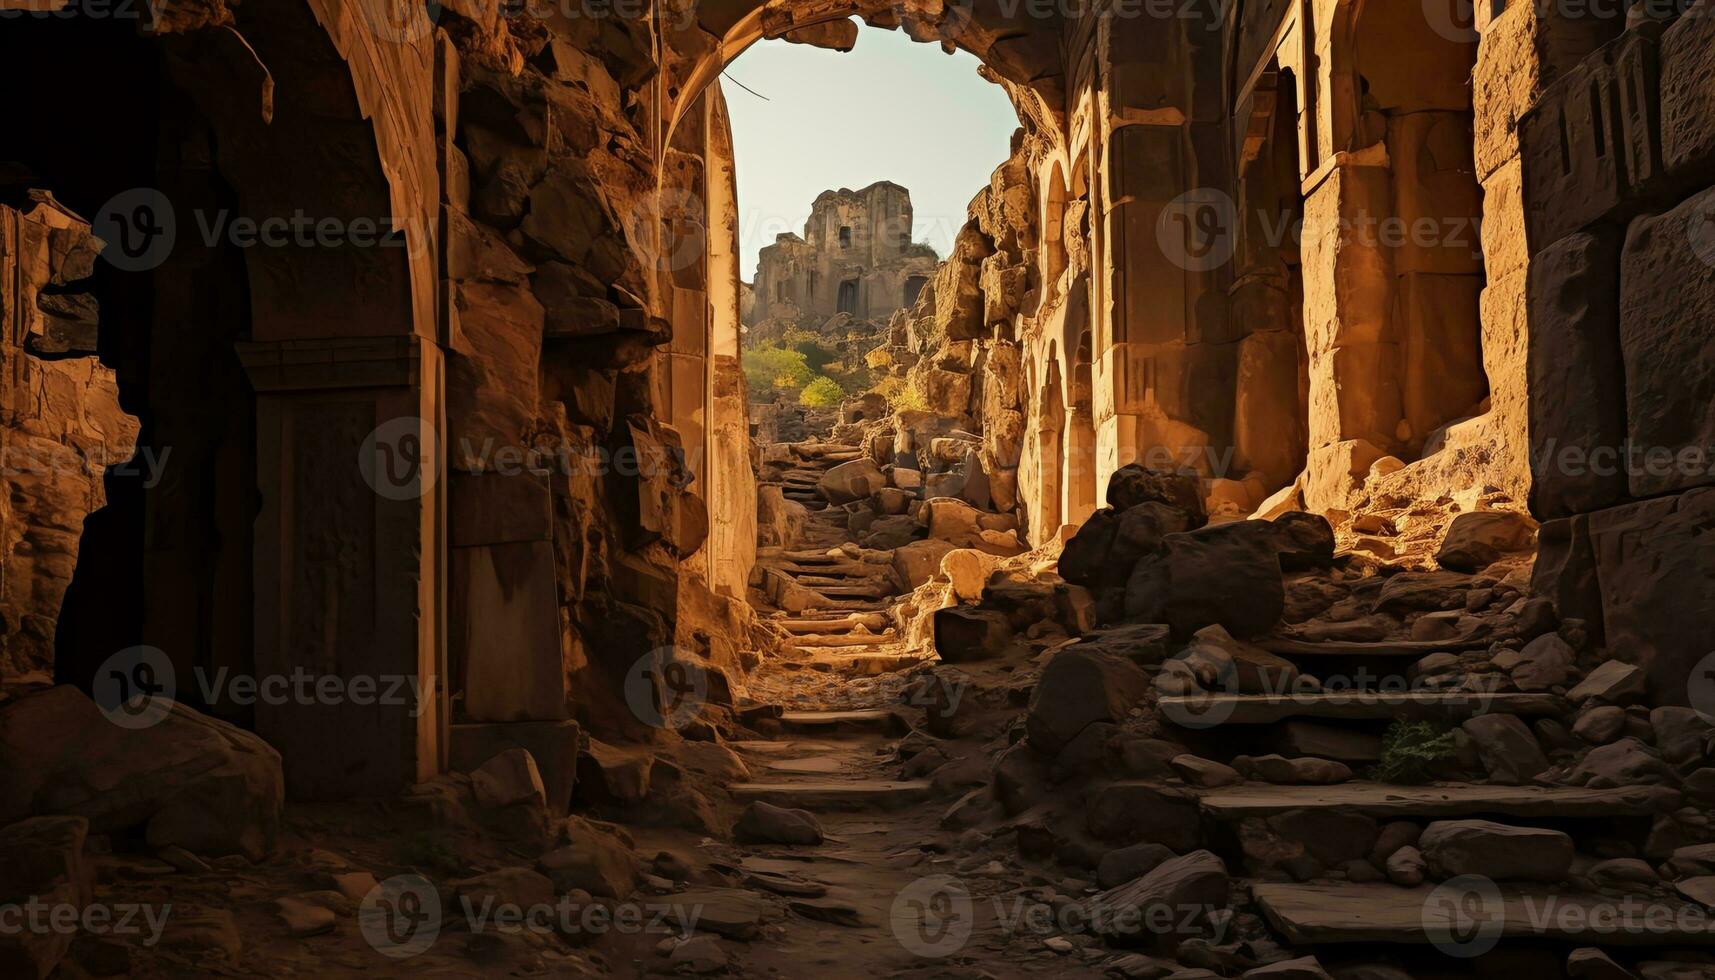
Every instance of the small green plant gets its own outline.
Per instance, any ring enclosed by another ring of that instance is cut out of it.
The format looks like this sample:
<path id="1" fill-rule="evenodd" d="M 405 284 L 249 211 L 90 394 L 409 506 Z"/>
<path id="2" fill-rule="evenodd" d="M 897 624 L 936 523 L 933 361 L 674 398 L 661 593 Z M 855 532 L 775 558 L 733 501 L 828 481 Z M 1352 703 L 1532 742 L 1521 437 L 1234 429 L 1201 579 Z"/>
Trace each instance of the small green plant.
<path id="1" fill-rule="evenodd" d="M 1451 758 L 1456 754 L 1456 739 L 1452 731 L 1430 722 L 1412 722 L 1394 721 L 1384 735 L 1380 760 L 1371 768 L 1370 777 L 1380 782 L 1409 785 L 1429 782 L 1430 771 L 1435 764 Z"/>
<path id="2" fill-rule="evenodd" d="M 838 383 L 824 375 L 816 378 L 803 388 L 799 400 L 802 405 L 813 408 L 826 408 L 838 406 L 845 393 Z"/>

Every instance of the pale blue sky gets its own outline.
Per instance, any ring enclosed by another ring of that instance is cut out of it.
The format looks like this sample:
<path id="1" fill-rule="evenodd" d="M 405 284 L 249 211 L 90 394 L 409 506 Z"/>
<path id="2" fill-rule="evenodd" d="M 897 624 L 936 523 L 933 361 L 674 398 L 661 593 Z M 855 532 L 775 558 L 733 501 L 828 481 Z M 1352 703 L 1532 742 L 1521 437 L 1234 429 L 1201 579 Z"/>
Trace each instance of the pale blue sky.
<path id="1" fill-rule="evenodd" d="M 1007 155 L 1018 118 L 1002 89 L 977 75 L 978 59 L 962 51 L 947 56 L 937 45 L 912 42 L 901 32 L 862 27 L 854 50 L 843 53 L 780 41 L 757 42 L 729 66 L 726 74 L 770 99 L 766 102 L 723 79 L 734 134 L 741 241 L 741 275 L 747 282 L 753 277 L 758 251 L 785 230 L 801 234 L 812 201 L 823 189 L 858 188 L 889 179 L 910 189 L 914 211 L 914 240 L 929 242 L 945 258 L 969 202 Z"/>

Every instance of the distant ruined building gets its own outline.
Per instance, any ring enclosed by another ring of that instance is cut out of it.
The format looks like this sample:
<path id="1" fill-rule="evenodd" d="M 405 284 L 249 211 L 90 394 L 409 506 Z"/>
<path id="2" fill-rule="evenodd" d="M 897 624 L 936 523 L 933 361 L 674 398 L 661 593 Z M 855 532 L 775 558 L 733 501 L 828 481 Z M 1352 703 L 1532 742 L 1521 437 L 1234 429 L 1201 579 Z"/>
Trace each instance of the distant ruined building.
<path id="1" fill-rule="evenodd" d="M 847 189 L 825 191 L 816 198 L 802 237 L 789 233 L 779 234 L 774 244 L 761 249 L 754 284 L 755 305 L 744 314 L 747 328 L 769 320 L 824 320 L 842 313 L 856 319 L 884 319 L 897 310 L 911 305 L 934 273 L 939 258 L 930 246 L 913 243 L 913 212 L 909 189 L 888 181 L 879 181 L 855 192 Z"/>

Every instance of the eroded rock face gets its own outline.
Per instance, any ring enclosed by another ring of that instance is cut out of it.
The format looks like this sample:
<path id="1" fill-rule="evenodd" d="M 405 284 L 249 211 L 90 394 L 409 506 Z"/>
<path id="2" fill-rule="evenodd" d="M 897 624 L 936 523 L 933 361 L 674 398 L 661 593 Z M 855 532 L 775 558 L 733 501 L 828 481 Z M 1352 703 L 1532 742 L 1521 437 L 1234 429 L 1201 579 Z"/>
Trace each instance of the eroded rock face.
<path id="1" fill-rule="evenodd" d="M 100 308 L 87 289 L 102 242 L 91 234 L 89 223 L 44 192 L 31 191 L 28 203 L 18 208 L 0 205 L 0 318 L 18 325 L 3 341 L 5 361 L 15 366 L 0 386 L 7 435 L 6 460 L 0 482 L 8 501 L 0 529 L 0 620 L 0 677 L 52 671 L 56 620 L 76 566 L 84 520 L 105 502 L 103 469 L 132 458 L 140 424 L 120 407 L 116 374 L 96 357 Z"/>

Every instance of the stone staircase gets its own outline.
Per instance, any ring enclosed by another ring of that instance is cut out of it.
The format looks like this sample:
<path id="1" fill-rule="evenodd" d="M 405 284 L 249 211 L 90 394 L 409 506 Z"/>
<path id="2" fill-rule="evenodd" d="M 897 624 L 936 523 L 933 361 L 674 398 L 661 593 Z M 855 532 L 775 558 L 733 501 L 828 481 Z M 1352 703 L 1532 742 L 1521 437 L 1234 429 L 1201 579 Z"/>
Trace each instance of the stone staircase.
<path id="1" fill-rule="evenodd" d="M 1646 896 L 1584 886 L 1595 857 L 1581 854 L 1565 881 L 1514 880 L 1506 872 L 1474 867 L 1459 874 L 1479 878 L 1481 893 L 1471 898 L 1458 875 L 1450 882 L 1394 880 L 1380 871 L 1355 874 L 1371 861 L 1366 848 L 1385 828 L 1450 821 L 1486 821 L 1499 834 L 1566 834 L 1581 853 L 1598 838 L 1609 851 L 1644 856 L 1652 819 L 1675 808 L 1679 794 L 1660 786 L 1592 787 L 1462 781 L 1408 786 L 1362 779 L 1363 764 L 1373 761 L 1384 729 L 1394 721 L 1435 721 L 1454 727 L 1479 715 L 1513 715 L 1525 724 L 1566 716 L 1570 703 L 1556 694 L 1425 689 L 1394 684 L 1430 646 L 1416 643 L 1325 643 L 1260 640 L 1258 661 L 1264 670 L 1296 669 L 1319 678 L 1362 676 L 1368 679 L 1353 689 L 1264 693 L 1198 693 L 1159 698 L 1159 719 L 1205 757 L 1232 763 L 1240 753 L 1267 752 L 1345 762 L 1360 778 L 1328 785 L 1281 785 L 1252 779 L 1227 785 L 1188 789 L 1203 823 L 1242 860 L 1253 904 L 1288 942 L 1307 947 L 1436 946 L 1442 954 L 1478 937 L 1584 947 L 1715 944 L 1715 918 L 1699 903 L 1676 895 L 1664 881 Z M 1299 874 L 1289 860 L 1273 863 L 1300 844 L 1318 857 L 1321 869 Z"/>
<path id="2" fill-rule="evenodd" d="M 786 499 L 803 504 L 809 513 L 792 548 L 766 547 L 759 549 L 753 583 L 761 593 L 755 605 L 764 612 L 764 620 L 787 634 L 780 647 L 785 657 L 845 676 L 874 676 L 910 667 L 923 659 L 904 653 L 890 610 L 902 590 L 892 570 L 893 552 L 859 547 L 848 528 L 846 508 L 830 505 L 817 488 L 827 470 L 863 455 L 859 446 L 837 443 L 788 445 L 788 459 L 771 461 L 763 473 L 763 484 L 778 483 Z"/>

